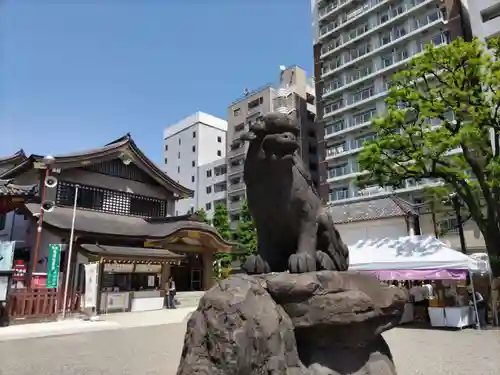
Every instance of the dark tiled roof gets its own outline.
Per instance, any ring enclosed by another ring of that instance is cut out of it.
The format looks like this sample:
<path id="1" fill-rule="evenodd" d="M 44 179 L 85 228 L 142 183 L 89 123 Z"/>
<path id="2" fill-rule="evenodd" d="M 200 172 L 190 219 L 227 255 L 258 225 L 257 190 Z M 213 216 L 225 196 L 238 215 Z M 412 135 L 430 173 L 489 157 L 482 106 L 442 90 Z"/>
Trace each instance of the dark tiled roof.
<path id="1" fill-rule="evenodd" d="M 340 205 L 334 205 L 330 206 L 330 210 L 334 223 L 338 224 L 370 220 L 374 220 L 393 217 L 404 217 L 410 215 L 417 215 L 416 211 L 411 204 L 395 196 L 390 196 L 356 202 Z"/>
<path id="2" fill-rule="evenodd" d="M 203 232 L 211 234 L 226 246 L 233 246 L 219 236 L 217 230 L 208 224 L 199 221 L 189 220 L 184 216 L 179 218 L 168 218 L 165 220 L 145 219 L 138 217 L 123 216 L 88 210 L 78 209 L 75 221 L 75 231 L 89 233 L 149 239 L 162 239 L 179 231 L 186 230 L 190 230 Z M 73 211 L 71 207 L 56 207 L 53 211 L 44 213 L 43 219 L 44 223 L 57 228 L 67 230 L 71 229 L 72 217 Z M 40 204 L 29 203 L 24 206 L 33 214 L 40 212 Z"/>
<path id="3" fill-rule="evenodd" d="M 110 246 L 98 245 L 84 244 L 80 246 L 87 251 L 93 254 L 97 254 L 103 256 L 129 256 L 144 257 L 162 259 L 181 259 L 185 258 L 185 255 L 177 254 L 165 249 L 143 248 L 128 247 Z"/>
<path id="4" fill-rule="evenodd" d="M 38 189 L 38 185 L 23 186 L 10 183 L 11 180 L 0 180 L 0 196 L 11 196 L 15 197 L 26 196 L 32 196 L 36 195 Z"/>
<path id="5" fill-rule="evenodd" d="M 1 157 L 0 158 L 0 164 L 7 163 L 13 163 L 20 162 L 26 159 L 28 159 L 27 158 L 23 150 L 21 149 L 14 154 L 9 156 Z"/>
<path id="6" fill-rule="evenodd" d="M 56 168 L 63 167 L 72 167 L 81 166 L 85 162 L 92 160 L 98 160 L 107 157 L 124 154 L 133 156 L 134 162 L 153 177 L 156 181 L 181 197 L 194 195 L 194 191 L 178 183 L 172 179 L 145 155 L 137 146 L 128 132 L 126 135 L 100 148 L 58 156 L 55 157 L 54 164 Z M 32 168 L 34 162 L 43 162 L 44 156 L 33 154 L 14 167 L 4 172 L 0 173 L 0 178 L 13 178 L 22 173 Z"/>

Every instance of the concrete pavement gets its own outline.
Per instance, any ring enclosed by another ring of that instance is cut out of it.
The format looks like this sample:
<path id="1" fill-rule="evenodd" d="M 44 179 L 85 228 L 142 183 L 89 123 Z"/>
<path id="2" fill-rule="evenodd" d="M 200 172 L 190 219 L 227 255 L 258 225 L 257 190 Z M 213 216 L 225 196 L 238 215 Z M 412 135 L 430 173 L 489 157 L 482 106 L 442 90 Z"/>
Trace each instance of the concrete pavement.
<path id="1" fill-rule="evenodd" d="M 12 325 L 7 327 L 0 327 L 0 341 L 56 336 L 98 331 L 162 325 L 180 323 L 187 319 L 197 307 L 184 307 L 186 308 L 168 309 L 144 312 L 126 313 L 118 313 L 103 315 L 99 316 L 99 320 L 84 320 L 72 318 L 54 322 L 37 323 Z"/>
<path id="2" fill-rule="evenodd" d="M 109 330 L 54 337 L 0 342 L 0 374 L 7 375 L 174 375 L 178 365 L 184 339 L 185 323 L 156 326 Z M 401 328 L 397 328 L 383 334 L 390 346 L 400 375 L 498 375 L 500 367 L 500 331 L 477 331 L 470 329 L 462 331 L 451 331 Z"/>

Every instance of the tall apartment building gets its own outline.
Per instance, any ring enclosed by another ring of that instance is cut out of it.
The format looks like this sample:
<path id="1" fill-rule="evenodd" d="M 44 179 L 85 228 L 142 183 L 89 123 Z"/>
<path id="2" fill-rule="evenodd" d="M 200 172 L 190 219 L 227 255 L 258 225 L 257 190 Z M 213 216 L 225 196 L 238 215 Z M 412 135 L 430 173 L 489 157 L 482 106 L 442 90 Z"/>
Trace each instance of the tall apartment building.
<path id="1" fill-rule="evenodd" d="M 203 208 L 207 213 L 208 218 L 212 216 L 215 205 L 226 202 L 226 143 L 227 121 L 202 112 L 196 113 L 164 129 L 164 171 L 173 179 L 184 186 L 195 191 L 194 197 L 180 200 L 176 204 L 176 215 L 185 214 L 191 210 L 195 211 Z"/>
<path id="2" fill-rule="evenodd" d="M 285 113 L 296 119 L 301 126 L 301 153 L 305 163 L 309 168 L 315 182 L 319 183 L 317 139 L 319 135 L 315 126 L 315 118 L 316 112 L 314 83 L 312 79 L 307 77 L 307 73 L 297 65 L 286 68 L 281 66 L 277 84 L 269 84 L 251 92 L 246 89 L 243 96 L 231 103 L 228 109 L 227 158 L 228 172 L 227 176 L 228 186 L 228 201 L 227 205 L 232 226 L 236 226 L 246 194 L 246 189 L 243 180 L 243 165 L 248 145 L 239 141 L 239 137 L 247 130 L 250 124 L 269 112 L 278 112 Z"/>
<path id="3" fill-rule="evenodd" d="M 358 156 L 364 142 L 375 137 L 371 124 L 372 117 L 383 113 L 386 109 L 385 101 L 392 75 L 423 49 L 424 45 L 431 43 L 438 45 L 449 42 L 459 36 L 470 38 L 463 14 L 463 6 L 459 0 L 312 0 L 314 38 L 314 73 L 316 78 L 317 116 L 318 122 L 325 131 L 318 145 L 322 160 L 320 164 L 320 193 L 327 201 L 340 203 L 352 201 L 361 196 L 387 194 L 387 190 L 376 186 L 362 190 L 357 187 L 355 179 L 359 172 Z M 422 183 L 407 181 L 405 188 L 399 191 L 412 199 L 421 192 Z"/>
<path id="4" fill-rule="evenodd" d="M 496 36 L 499 36 L 500 32 L 500 1 L 496 0 L 463 0 L 463 4 L 468 16 L 473 35 L 478 37 L 483 40 Z"/>

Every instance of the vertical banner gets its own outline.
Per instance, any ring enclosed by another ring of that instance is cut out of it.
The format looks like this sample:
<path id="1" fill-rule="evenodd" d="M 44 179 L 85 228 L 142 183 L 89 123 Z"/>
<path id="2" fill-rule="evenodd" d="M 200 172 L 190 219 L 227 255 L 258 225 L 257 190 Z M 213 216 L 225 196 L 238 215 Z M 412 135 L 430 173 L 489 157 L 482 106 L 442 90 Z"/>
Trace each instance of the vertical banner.
<path id="1" fill-rule="evenodd" d="M 12 270 L 15 245 L 15 241 L 0 241 L 0 271 L 10 271 Z"/>
<path id="2" fill-rule="evenodd" d="M 95 308 L 97 305 L 97 298 L 98 298 L 97 294 L 98 272 L 98 263 L 85 264 L 85 283 L 84 306 L 86 308 Z"/>
<path id="3" fill-rule="evenodd" d="M 49 247 L 48 266 L 46 283 L 46 287 L 53 289 L 58 288 L 59 279 L 60 257 L 62 244 L 50 244 Z"/>

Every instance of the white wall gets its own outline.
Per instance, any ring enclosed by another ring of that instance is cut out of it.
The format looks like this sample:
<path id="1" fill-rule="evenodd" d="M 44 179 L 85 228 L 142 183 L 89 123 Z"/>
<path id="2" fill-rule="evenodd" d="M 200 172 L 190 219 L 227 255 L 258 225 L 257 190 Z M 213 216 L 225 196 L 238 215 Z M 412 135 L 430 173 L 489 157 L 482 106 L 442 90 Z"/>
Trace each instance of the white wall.
<path id="1" fill-rule="evenodd" d="M 477 226 L 472 220 L 468 220 L 463 226 L 467 252 L 469 253 L 480 252 L 485 252 L 486 247 L 485 246 L 484 239 Z M 449 232 L 440 237 L 440 239 L 455 250 L 461 251 L 460 239 L 457 231 L 453 232 Z M 429 234 L 434 235 L 434 226 L 431 214 L 425 214 L 420 216 L 420 225 L 422 234 Z M 450 217 L 454 217 L 454 215 L 450 213 Z M 437 221 L 441 220 L 438 216 Z"/>
<path id="2" fill-rule="evenodd" d="M 499 3 L 499 0 L 462 0 L 464 6 L 468 13 L 473 35 L 478 37 L 484 40 L 484 39 L 494 35 L 500 32 L 500 17 L 490 20 L 484 23 L 481 16 L 481 11 L 485 10 L 490 7 Z"/>
<path id="3" fill-rule="evenodd" d="M 199 137 L 198 138 L 198 156 L 197 162 L 198 166 L 208 164 L 225 157 L 226 153 L 226 132 L 216 128 L 199 123 L 198 128 Z"/>
<path id="4" fill-rule="evenodd" d="M 222 158 L 211 163 L 203 165 L 199 167 L 199 181 L 197 189 L 198 190 L 197 201 L 197 205 L 196 209 L 200 209 L 203 208 L 206 212 L 208 218 L 212 218 L 216 203 L 213 202 L 222 201 L 226 205 L 227 193 L 227 187 L 226 176 L 227 172 L 226 159 Z M 216 175 L 216 169 L 220 172 L 226 172 Z M 206 173 L 210 171 L 210 178 Z M 206 192 L 208 187 L 210 188 L 210 192 Z"/>
<path id="5" fill-rule="evenodd" d="M 407 236 L 409 235 L 405 218 L 401 217 L 396 218 L 392 218 L 377 220 L 373 220 L 335 225 L 340 234 L 342 239 L 348 246 L 356 243 L 360 240 L 375 239 L 387 237 L 390 238 L 398 238 L 402 236 Z"/>
<path id="6" fill-rule="evenodd" d="M 172 179 L 194 191 L 194 197 L 177 201 L 175 207 L 176 216 L 186 214 L 191 208 L 196 209 L 205 208 L 206 200 L 198 197 L 201 190 L 205 191 L 206 185 L 203 181 L 203 172 L 199 168 L 225 158 L 226 152 L 226 139 L 227 125 L 226 121 L 204 113 L 199 112 L 184 119 L 178 123 L 167 128 L 164 133 L 164 170 Z"/>

